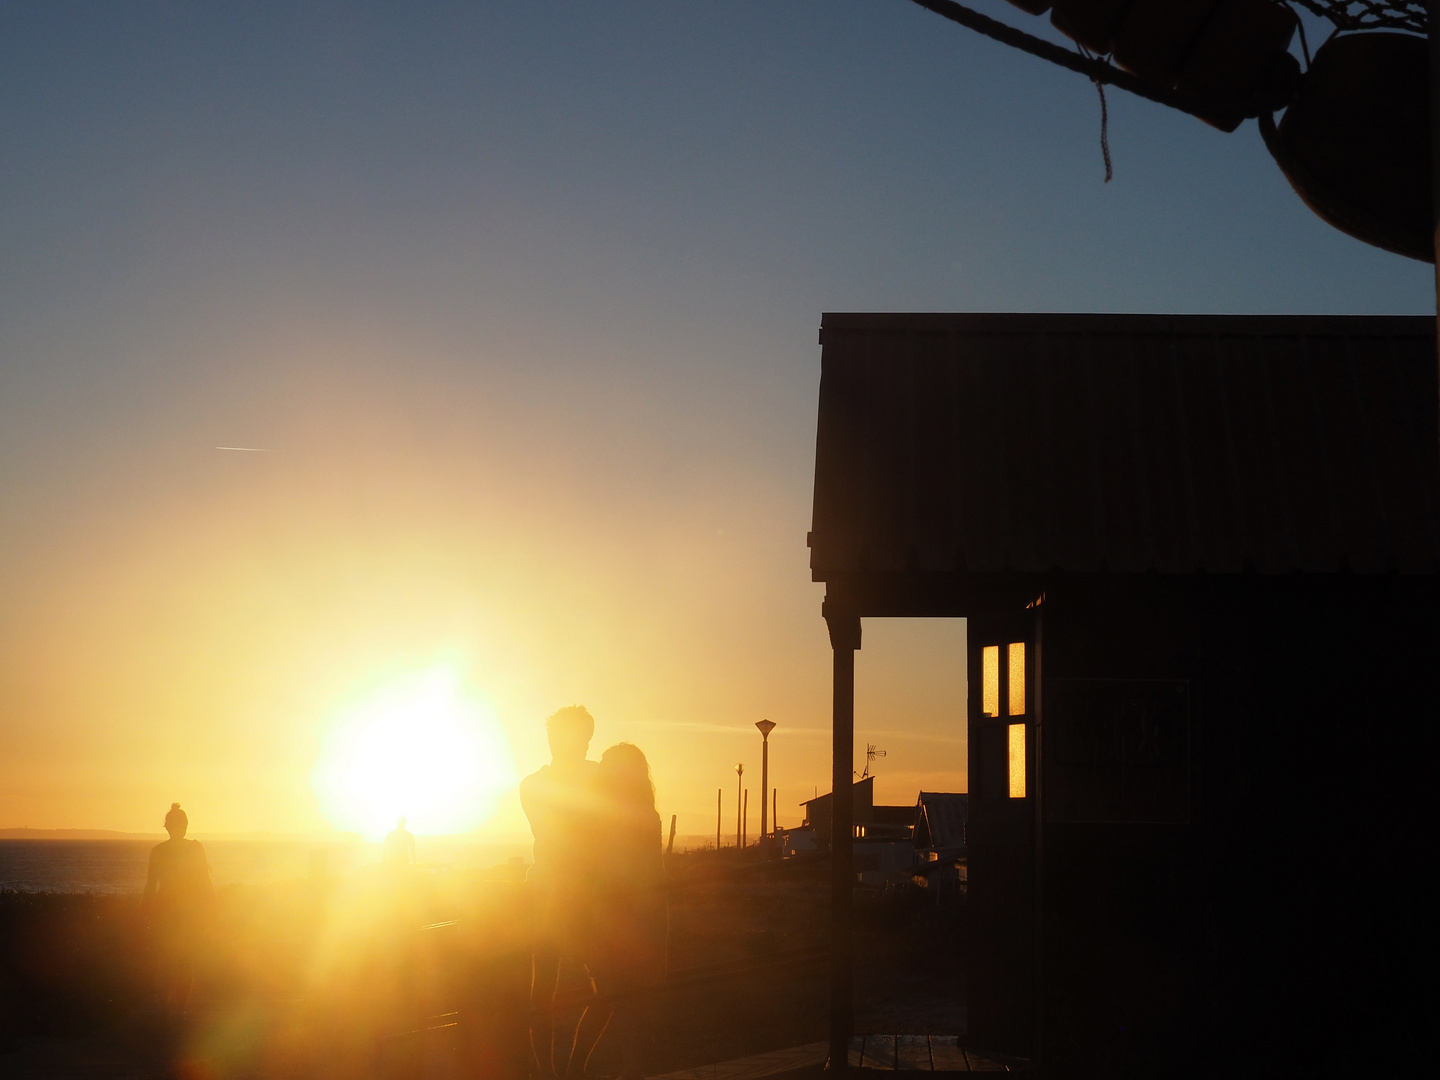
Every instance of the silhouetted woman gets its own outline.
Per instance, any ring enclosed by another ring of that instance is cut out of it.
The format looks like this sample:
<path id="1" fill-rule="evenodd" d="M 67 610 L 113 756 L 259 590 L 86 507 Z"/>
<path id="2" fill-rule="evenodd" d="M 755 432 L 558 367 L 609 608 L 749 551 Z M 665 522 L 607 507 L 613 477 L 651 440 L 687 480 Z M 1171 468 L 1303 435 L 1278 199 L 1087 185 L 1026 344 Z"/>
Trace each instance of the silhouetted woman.
<path id="1" fill-rule="evenodd" d="M 142 914 L 151 933 L 158 959 L 157 981 L 167 1017 L 179 1020 L 184 1014 L 193 981 L 195 960 L 215 896 L 204 848 L 199 842 L 185 839 L 189 818 L 178 803 L 173 803 L 163 822 L 170 839 L 155 846 L 150 855 L 147 881 L 142 902 Z"/>
<path id="2" fill-rule="evenodd" d="M 587 1056 L 608 1022 L 613 1022 L 622 1053 L 622 1080 L 643 1077 L 643 1050 L 651 995 L 647 991 L 662 987 L 666 979 L 668 920 L 660 822 L 648 763 L 639 748 L 627 742 L 607 748 L 601 759 L 597 779 L 599 802 L 595 819 L 596 837 L 592 854 L 596 890 L 593 956 L 587 958 L 599 995 L 614 999 L 610 1007 L 593 1006 L 583 1018 L 567 1073 L 581 1076 Z"/>

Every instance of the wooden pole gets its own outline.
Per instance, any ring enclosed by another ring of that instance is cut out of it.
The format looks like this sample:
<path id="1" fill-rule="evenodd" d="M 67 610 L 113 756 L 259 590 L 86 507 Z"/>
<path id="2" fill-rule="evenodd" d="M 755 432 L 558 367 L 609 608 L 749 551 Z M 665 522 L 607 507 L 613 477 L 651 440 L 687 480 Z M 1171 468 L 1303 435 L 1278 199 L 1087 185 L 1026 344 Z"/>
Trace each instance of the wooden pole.
<path id="1" fill-rule="evenodd" d="M 742 805 L 743 793 L 743 777 L 744 767 L 741 763 L 736 765 L 737 779 L 737 819 L 736 844 L 737 848 L 742 847 L 743 809 Z"/>
<path id="2" fill-rule="evenodd" d="M 842 1075 L 848 1071 L 848 1049 L 853 1026 L 853 804 L 854 652 L 860 648 L 860 620 L 857 614 L 841 609 L 827 596 L 823 610 L 829 627 L 833 653 L 832 812 L 831 861 L 831 980 L 828 1072 Z"/>
<path id="3" fill-rule="evenodd" d="M 748 838 L 748 788 L 743 791 L 742 806 L 743 806 L 742 813 L 741 838 L 740 846 L 742 850 L 747 846 Z"/>
<path id="4" fill-rule="evenodd" d="M 672 814 L 672 819 L 670 825 L 669 838 L 666 850 L 667 856 L 673 853 L 673 847 L 676 833 L 677 817 L 679 815 Z"/>
<path id="5" fill-rule="evenodd" d="M 717 852 L 721 849 L 722 808 L 723 789 L 717 789 L 717 819 L 716 848 Z"/>

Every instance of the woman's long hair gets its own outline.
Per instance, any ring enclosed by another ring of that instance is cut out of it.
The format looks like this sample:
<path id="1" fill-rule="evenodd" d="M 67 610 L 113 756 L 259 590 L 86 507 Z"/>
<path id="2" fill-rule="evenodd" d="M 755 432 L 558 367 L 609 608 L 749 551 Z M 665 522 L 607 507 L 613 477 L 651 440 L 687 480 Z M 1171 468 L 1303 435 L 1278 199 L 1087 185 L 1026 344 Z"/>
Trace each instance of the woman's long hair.
<path id="1" fill-rule="evenodd" d="M 632 743 L 622 742 L 605 749 L 600 761 L 602 787 L 619 807 L 629 811 L 655 811 L 655 791 L 647 760 L 641 750 Z"/>

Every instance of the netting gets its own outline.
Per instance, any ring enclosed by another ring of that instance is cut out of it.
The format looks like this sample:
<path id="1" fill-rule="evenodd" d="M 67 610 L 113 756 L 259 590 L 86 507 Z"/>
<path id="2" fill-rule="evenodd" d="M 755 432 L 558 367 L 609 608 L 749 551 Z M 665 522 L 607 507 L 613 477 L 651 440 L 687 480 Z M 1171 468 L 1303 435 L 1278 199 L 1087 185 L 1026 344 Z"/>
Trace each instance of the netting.
<path id="1" fill-rule="evenodd" d="M 1295 0 L 1299 5 L 1328 20 L 1341 30 L 1378 29 L 1395 29 L 1424 34 L 1427 29 L 1427 14 L 1425 0 Z"/>

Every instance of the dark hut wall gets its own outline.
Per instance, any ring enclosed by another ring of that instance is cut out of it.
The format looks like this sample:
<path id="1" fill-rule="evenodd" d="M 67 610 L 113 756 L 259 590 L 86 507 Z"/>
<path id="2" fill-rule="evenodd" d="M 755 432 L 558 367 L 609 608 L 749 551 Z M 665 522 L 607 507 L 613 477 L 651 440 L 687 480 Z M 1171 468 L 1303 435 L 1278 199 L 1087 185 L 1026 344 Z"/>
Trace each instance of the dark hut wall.
<path id="1" fill-rule="evenodd" d="M 1039 616 L 1041 707 L 1031 722 L 1030 811 L 1039 815 L 1035 933 L 1030 958 L 1021 943 L 1013 958 L 1038 964 L 1037 997 L 995 1017 L 996 1034 L 1063 1068 L 1060 1075 L 1215 1076 L 1328 1072 L 1359 1049 L 1335 1045 L 1335 1031 L 1356 1032 L 1371 1060 L 1406 1061 L 1424 1004 L 1408 988 L 1427 980 L 1429 828 L 1423 794 L 1431 789 L 1440 711 L 1440 596 L 1436 578 L 1346 575 L 1058 575 L 1050 580 Z M 1025 811 L 972 797 L 972 833 L 986 837 L 996 816 Z M 1183 727 L 1177 733 L 1157 698 L 1183 695 Z M 995 975 L 997 1003 L 1006 999 L 1015 975 Z M 984 840 L 971 866 L 972 884 L 983 878 Z M 1025 847 L 1001 842 L 999 869 Z M 1005 899 L 1028 899 L 1022 876 Z M 974 619 L 977 647 L 985 640 L 984 616 Z"/>
<path id="2" fill-rule="evenodd" d="M 974 1043 L 1034 1057 L 1043 1074 L 1061 1076 L 1204 1076 L 1318 1074 L 1419 1065 L 1425 999 L 1409 989 L 1434 969 L 1426 873 L 1434 867 L 1426 808 L 1440 718 L 1440 513 L 1440 457 L 1434 327 L 1430 318 L 826 315 L 811 550 L 813 578 L 827 582 L 827 610 L 860 616 L 967 616 L 970 621 L 970 1028 Z M 1026 643 L 1026 712 L 981 715 L 982 648 Z M 1027 794 L 1007 797 L 1005 728 L 1025 725 Z"/>

